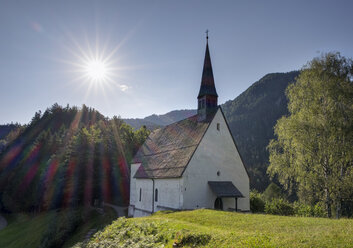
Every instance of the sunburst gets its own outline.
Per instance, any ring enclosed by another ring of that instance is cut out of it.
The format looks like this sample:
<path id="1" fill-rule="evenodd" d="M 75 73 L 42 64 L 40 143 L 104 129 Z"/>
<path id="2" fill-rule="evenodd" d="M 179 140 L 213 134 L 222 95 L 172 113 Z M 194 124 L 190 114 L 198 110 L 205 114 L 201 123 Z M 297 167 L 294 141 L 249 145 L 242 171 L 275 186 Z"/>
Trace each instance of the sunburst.
<path id="1" fill-rule="evenodd" d="M 109 68 L 107 64 L 104 61 L 100 60 L 90 60 L 92 61 L 87 61 L 84 66 L 87 78 L 95 82 L 101 82 L 107 80 L 107 79 L 109 72 Z"/>

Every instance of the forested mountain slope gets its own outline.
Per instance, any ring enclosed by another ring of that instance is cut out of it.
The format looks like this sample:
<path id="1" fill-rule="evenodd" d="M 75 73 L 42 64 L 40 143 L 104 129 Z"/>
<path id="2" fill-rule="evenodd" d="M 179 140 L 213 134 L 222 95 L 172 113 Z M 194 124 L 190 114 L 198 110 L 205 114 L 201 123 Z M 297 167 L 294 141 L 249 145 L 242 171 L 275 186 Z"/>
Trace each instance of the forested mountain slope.
<path id="1" fill-rule="evenodd" d="M 18 136 L 24 128 L 24 126 L 20 126 L 22 125 L 15 123 L 17 124 L 10 124 L 0 125 L 0 155 L 5 148 L 6 148 L 7 144 L 11 142 L 18 137 Z"/>
<path id="2" fill-rule="evenodd" d="M 55 104 L 43 113 L 37 112 L 28 126 L 25 127 L 18 137 L 8 144 L 0 155 L 0 210 L 13 212 L 26 211 L 38 211 L 79 206 L 91 206 L 96 200 L 121 204 L 127 204 L 129 196 L 129 173 L 128 164 L 132 156 L 148 135 L 148 131 L 144 129 L 135 131 L 119 118 L 108 119 L 93 109 L 84 106 L 80 109 L 68 106 L 64 108 Z"/>
<path id="3" fill-rule="evenodd" d="M 299 75 L 299 70 L 286 73 L 272 73 L 266 75 L 247 89 L 247 90 L 233 100 L 228 101 L 221 106 L 225 114 L 232 133 L 237 143 L 238 147 L 250 174 L 251 188 L 255 188 L 262 191 L 268 186 L 269 180 L 266 174 L 269 156 L 266 148 L 269 143 L 270 139 L 274 138 L 273 128 L 279 118 L 284 115 L 288 114 L 287 105 L 287 99 L 285 95 L 285 90 L 290 83 L 294 82 L 296 77 Z"/>

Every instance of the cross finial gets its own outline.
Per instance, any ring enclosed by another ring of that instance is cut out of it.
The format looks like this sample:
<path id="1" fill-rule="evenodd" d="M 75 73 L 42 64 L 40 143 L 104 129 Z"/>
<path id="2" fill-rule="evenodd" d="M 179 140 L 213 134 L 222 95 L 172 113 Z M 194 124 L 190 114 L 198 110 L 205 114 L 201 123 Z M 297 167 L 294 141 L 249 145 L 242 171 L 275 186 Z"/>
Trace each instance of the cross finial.
<path id="1" fill-rule="evenodd" d="M 207 29 L 205 33 L 206 33 L 206 38 L 208 41 L 208 36 L 209 30 Z"/>

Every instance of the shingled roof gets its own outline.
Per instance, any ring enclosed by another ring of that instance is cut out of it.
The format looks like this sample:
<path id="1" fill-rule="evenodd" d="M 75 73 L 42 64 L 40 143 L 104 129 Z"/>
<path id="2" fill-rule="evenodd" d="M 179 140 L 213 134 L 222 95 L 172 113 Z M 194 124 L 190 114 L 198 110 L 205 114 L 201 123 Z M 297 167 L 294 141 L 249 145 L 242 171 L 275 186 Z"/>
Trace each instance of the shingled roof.
<path id="1" fill-rule="evenodd" d="M 231 181 L 209 181 L 208 183 L 211 189 L 216 195 L 218 197 L 235 197 L 240 198 L 244 197 L 242 194 Z"/>
<path id="2" fill-rule="evenodd" d="M 133 163 L 141 163 L 134 177 L 137 178 L 174 178 L 181 177 L 192 156 L 206 131 L 216 112 L 215 110 L 206 122 L 198 122 L 197 114 L 188 118 L 156 130 L 151 133 L 143 145 L 139 150 L 133 159 Z"/>

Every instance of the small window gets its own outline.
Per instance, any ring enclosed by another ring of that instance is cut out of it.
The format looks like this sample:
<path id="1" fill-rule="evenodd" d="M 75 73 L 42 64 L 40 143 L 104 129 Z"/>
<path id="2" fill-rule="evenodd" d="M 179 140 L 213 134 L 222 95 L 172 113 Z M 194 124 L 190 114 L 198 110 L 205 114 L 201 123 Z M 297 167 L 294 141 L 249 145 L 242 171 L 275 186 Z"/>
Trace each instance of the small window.
<path id="1" fill-rule="evenodd" d="M 159 201 L 158 200 L 158 189 L 155 189 L 155 202 Z"/>
<path id="2" fill-rule="evenodd" d="M 217 130 L 220 131 L 220 123 L 217 123 Z"/>
<path id="3" fill-rule="evenodd" d="M 139 194 L 139 201 L 141 201 L 142 191 L 141 187 L 140 189 Z"/>
<path id="4" fill-rule="evenodd" d="M 217 171 L 217 176 L 220 176 L 220 171 Z"/>

